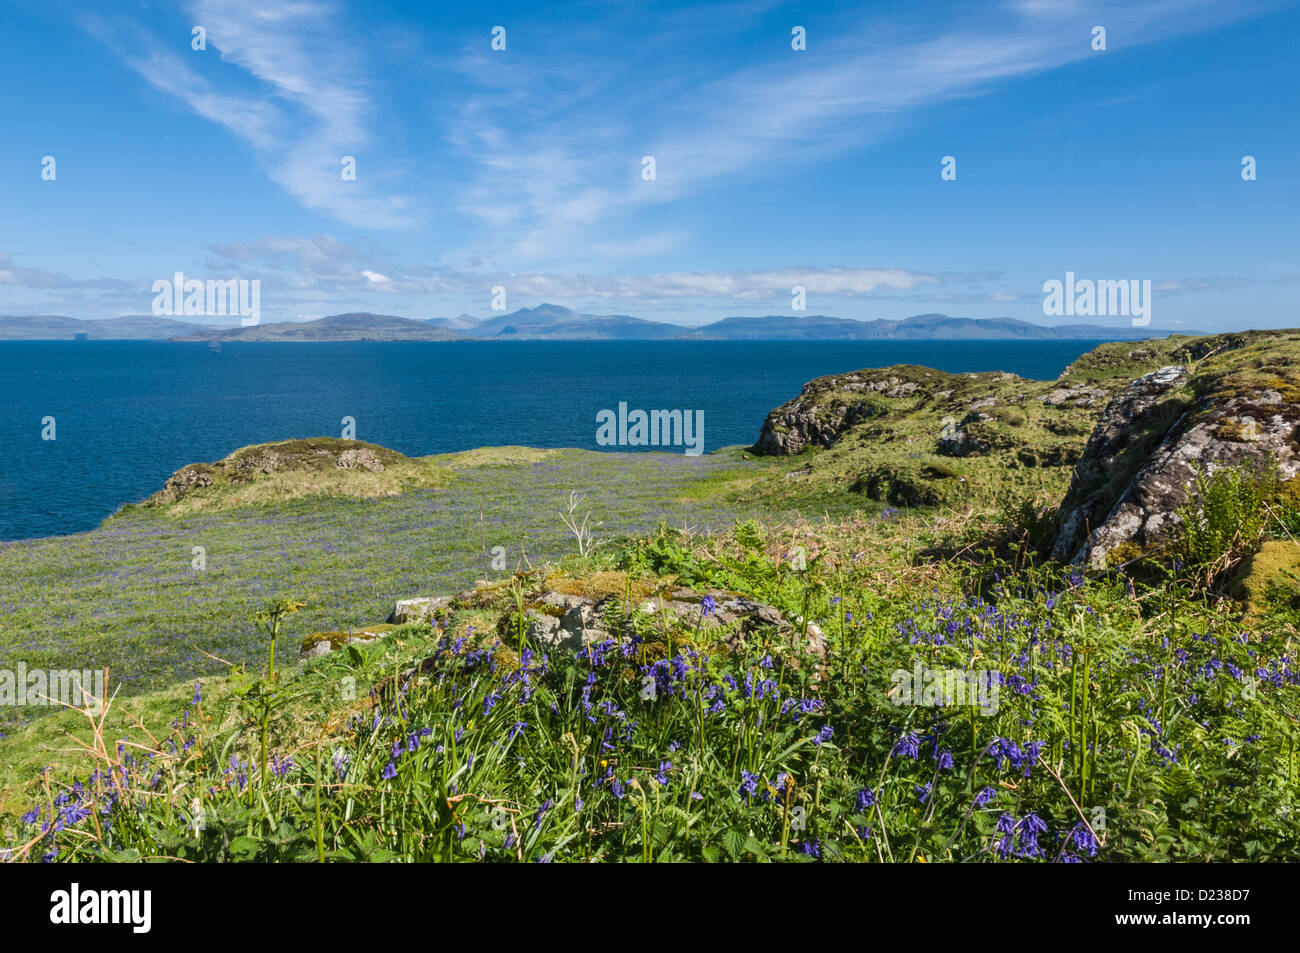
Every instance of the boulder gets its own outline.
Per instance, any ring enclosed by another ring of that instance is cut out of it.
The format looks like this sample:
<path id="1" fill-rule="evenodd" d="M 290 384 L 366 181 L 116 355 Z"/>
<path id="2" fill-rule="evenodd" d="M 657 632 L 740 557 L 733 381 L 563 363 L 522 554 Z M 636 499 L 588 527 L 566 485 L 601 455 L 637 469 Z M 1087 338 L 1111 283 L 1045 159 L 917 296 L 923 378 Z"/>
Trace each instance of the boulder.
<path id="1" fill-rule="evenodd" d="M 392 624 L 402 624 L 410 622 L 433 621 L 438 611 L 450 605 L 453 601 L 451 597 L 442 596 L 438 597 L 422 597 L 396 601 L 394 609 L 389 615 L 386 621 Z"/>
<path id="2" fill-rule="evenodd" d="M 329 631 L 313 633 L 305 638 L 300 648 L 300 658 L 304 660 L 321 657 L 348 645 L 371 643 L 381 638 L 395 626 L 386 623 L 367 627 L 353 632 L 350 628 L 347 632 Z"/>

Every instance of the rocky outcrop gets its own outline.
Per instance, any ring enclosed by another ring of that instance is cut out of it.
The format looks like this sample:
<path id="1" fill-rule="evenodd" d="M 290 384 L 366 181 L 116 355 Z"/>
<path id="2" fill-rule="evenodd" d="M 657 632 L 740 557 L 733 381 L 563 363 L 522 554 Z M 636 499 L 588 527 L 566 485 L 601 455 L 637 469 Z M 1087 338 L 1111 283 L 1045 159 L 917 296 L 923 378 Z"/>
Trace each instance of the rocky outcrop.
<path id="1" fill-rule="evenodd" d="M 766 419 L 753 451 L 760 454 L 785 455 L 795 454 L 810 446 L 828 447 L 850 428 L 881 413 L 880 405 L 873 397 L 896 400 L 923 395 L 922 382 L 887 371 L 863 371 L 815 379 L 804 386 L 799 397 L 773 410 Z M 947 377 L 939 372 L 923 369 L 906 368 L 909 372 L 924 371 L 927 377 Z"/>
<path id="2" fill-rule="evenodd" d="M 1058 534 L 1051 551 L 1054 557 L 1099 569 L 1157 551 L 1178 533 L 1178 509 L 1183 506 L 1197 477 L 1231 465 L 1261 470 L 1276 469 L 1282 481 L 1300 475 L 1300 372 L 1292 352 L 1258 331 L 1248 335 L 1196 341 L 1186 349 L 1186 358 L 1203 363 L 1163 367 L 1135 381 L 1107 405 L 1077 464 L 1069 491 L 1057 514 Z"/>
<path id="3" fill-rule="evenodd" d="M 323 656 L 349 645 L 366 644 L 381 638 L 395 627 L 390 624 L 380 624 L 356 630 L 350 629 L 346 632 L 318 632 L 310 635 L 301 643 L 300 656 L 304 659 L 311 659 Z"/>
<path id="4" fill-rule="evenodd" d="M 385 447 L 353 440 L 330 438 L 305 438 L 244 447 L 215 463 L 193 463 L 173 473 L 162 489 L 144 502 L 146 506 L 166 506 L 184 501 L 190 508 L 215 499 L 223 491 L 247 491 L 255 485 L 269 488 L 268 495 L 284 498 L 316 492 L 350 492 L 371 496 L 398 492 L 405 482 L 427 480 L 432 468 Z"/>
<path id="5" fill-rule="evenodd" d="M 740 594 L 721 591 L 700 592 L 676 586 L 636 605 L 634 610 L 655 620 L 668 619 L 675 628 L 716 636 L 720 645 L 735 647 L 751 636 L 768 630 L 789 638 L 802 637 L 813 655 L 825 656 L 825 635 L 815 623 L 788 619 L 776 608 Z M 629 639 L 631 630 L 618 610 L 615 595 L 596 597 L 547 589 L 529 597 L 525 606 L 525 639 L 537 651 L 577 652 L 601 641 Z M 453 596 L 421 597 L 397 601 L 385 624 L 355 631 L 315 633 L 303 642 L 301 656 L 305 659 L 317 658 L 349 645 L 370 642 L 401 624 L 427 622 L 443 628 L 458 609 L 497 609 L 495 631 L 507 645 L 514 643 L 517 614 L 510 591 L 500 583 L 484 583 Z"/>
<path id="6" fill-rule="evenodd" d="M 1057 515 L 1059 532 L 1051 554 L 1056 558 L 1074 560 L 1079 556 L 1090 532 L 1101 527 L 1120 496 L 1124 494 L 1141 465 L 1166 437 L 1168 429 L 1185 410 L 1185 396 L 1170 396 L 1187 375 L 1186 367 L 1165 366 L 1135 381 L 1108 404 L 1087 442 L 1073 473 L 1070 487 Z"/>

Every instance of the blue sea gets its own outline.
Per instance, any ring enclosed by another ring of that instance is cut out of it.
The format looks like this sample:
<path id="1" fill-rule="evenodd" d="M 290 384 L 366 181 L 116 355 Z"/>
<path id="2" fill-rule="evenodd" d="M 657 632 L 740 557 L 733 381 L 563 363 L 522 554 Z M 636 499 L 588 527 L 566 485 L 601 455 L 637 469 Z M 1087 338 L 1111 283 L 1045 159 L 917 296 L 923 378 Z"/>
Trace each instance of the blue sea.
<path id="1" fill-rule="evenodd" d="M 0 540 L 76 533 L 93 528 L 125 503 L 140 501 L 160 488 L 170 473 L 191 462 L 217 460 L 246 444 L 310 436 L 341 436 L 343 417 L 355 418 L 355 436 L 414 456 L 503 444 L 601 449 L 596 443 L 596 414 L 606 408 L 703 410 L 705 451 L 755 441 L 767 412 L 792 397 L 813 377 L 910 362 L 956 372 L 1002 370 L 1049 380 L 1098 342 L 917 342 L 531 342 L 226 344 L 216 351 L 204 343 L 104 342 L 0 342 Z M 55 440 L 41 439 L 45 417 L 54 417 Z"/>

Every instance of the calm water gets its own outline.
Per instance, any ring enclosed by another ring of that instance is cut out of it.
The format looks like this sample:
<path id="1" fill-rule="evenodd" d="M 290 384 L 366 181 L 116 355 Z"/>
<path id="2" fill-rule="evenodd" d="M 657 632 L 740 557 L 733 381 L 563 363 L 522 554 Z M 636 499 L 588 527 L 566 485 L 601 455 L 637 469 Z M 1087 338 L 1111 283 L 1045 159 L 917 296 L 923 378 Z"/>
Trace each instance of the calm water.
<path id="1" fill-rule="evenodd" d="M 339 436 L 344 415 L 356 418 L 356 436 L 414 456 L 504 444 L 597 449 L 595 416 L 600 409 L 645 408 L 704 410 L 706 452 L 728 445 L 753 443 L 768 410 L 793 397 L 810 378 L 867 367 L 913 362 L 951 371 L 1003 370 L 1048 380 L 1097 342 L 925 342 L 868 343 L 703 342 L 226 344 L 218 353 L 204 344 L 124 342 L 0 342 L 0 540 L 63 534 L 91 529 L 123 503 L 139 501 L 158 489 L 173 471 L 191 462 L 216 460 L 249 443 L 322 435 Z M 56 440 L 41 440 L 42 418 L 55 417 Z"/>

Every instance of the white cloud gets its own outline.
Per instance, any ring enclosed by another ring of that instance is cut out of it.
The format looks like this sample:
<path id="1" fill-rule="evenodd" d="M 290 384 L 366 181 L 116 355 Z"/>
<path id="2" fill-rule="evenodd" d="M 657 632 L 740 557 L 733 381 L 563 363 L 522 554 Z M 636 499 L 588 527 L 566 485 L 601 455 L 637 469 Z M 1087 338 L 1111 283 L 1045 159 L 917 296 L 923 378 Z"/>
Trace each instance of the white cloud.
<path id="1" fill-rule="evenodd" d="M 334 4 L 296 1 L 272 5 L 253 0 L 195 0 L 188 5 L 193 21 L 206 27 L 209 52 L 180 52 L 130 22 L 84 16 L 83 25 L 111 47 L 152 86 L 182 101 L 197 114 L 221 126 L 248 144 L 269 177 L 307 208 L 324 213 L 348 224 L 379 229 L 406 227 L 414 221 L 406 197 L 387 194 L 369 184 L 382 178 L 361 164 L 355 182 L 341 178 L 343 156 L 359 157 L 372 139 L 366 124 L 373 110 L 355 37 L 343 36 Z M 238 70 L 221 70 L 221 87 L 198 72 L 196 57 L 213 53 Z"/>
<path id="2" fill-rule="evenodd" d="M 1092 57 L 1089 29 L 1096 22 L 1108 25 L 1109 54 L 1254 15 L 1262 4 L 1204 0 L 1128 0 L 1084 6 L 1062 0 L 1024 0 L 1006 7 L 940 16 L 920 30 L 901 32 L 895 19 L 846 21 L 838 33 L 815 36 L 816 52 L 779 65 L 768 54 L 719 77 L 712 59 L 696 73 L 686 66 L 663 72 L 650 63 L 624 63 L 627 48 L 575 43 L 584 55 L 537 67 L 514 63 L 507 74 L 487 52 L 467 56 L 460 65 L 481 90 L 467 101 L 447 139 L 477 170 L 459 192 L 462 210 L 489 225 L 493 249 L 510 248 L 512 261 L 537 261 L 619 248 L 600 233 L 651 206 L 673 203 L 716 186 L 769 178 L 791 166 L 804 166 L 859 149 L 888 135 L 931 108 L 953 100 L 986 95 L 1006 84 Z M 592 97 L 587 91 L 593 75 L 621 81 L 618 95 Z M 638 163 L 645 154 L 656 156 L 658 179 L 642 182 Z M 697 29 L 708 35 L 738 24 L 719 14 Z"/>

